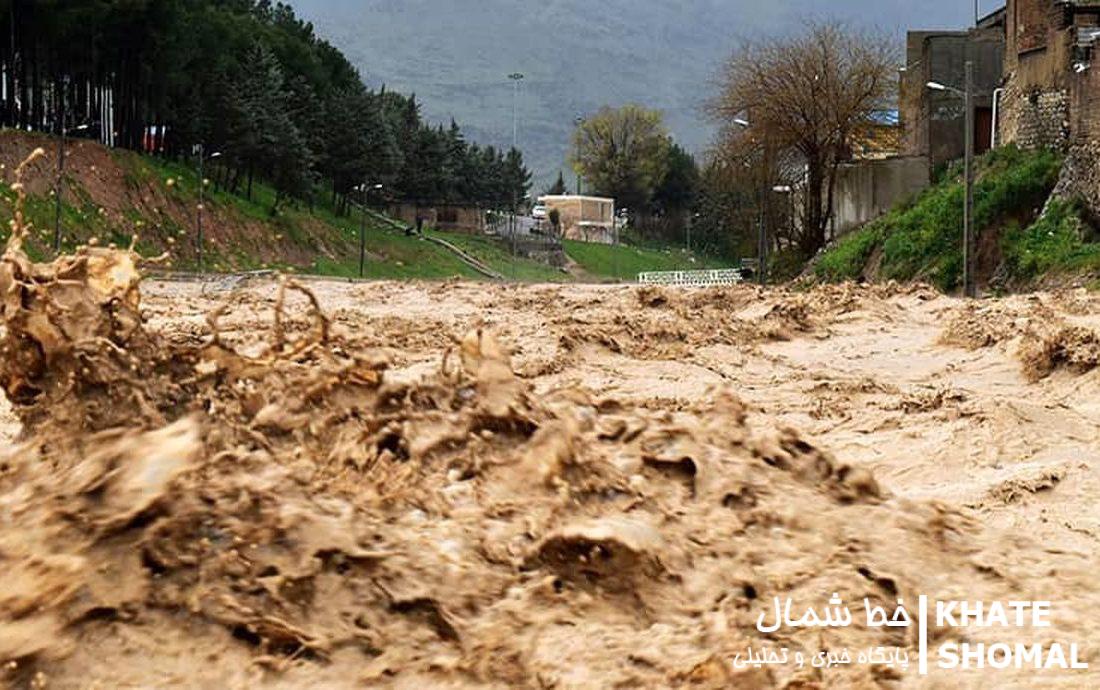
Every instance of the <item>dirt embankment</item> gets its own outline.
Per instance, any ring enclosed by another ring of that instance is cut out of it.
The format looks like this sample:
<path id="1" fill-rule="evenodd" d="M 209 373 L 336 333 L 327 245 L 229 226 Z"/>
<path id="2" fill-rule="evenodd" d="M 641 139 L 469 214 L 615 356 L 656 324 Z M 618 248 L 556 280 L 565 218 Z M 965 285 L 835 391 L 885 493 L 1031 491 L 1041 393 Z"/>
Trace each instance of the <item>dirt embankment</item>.
<path id="1" fill-rule="evenodd" d="M 88 140 L 69 139 L 66 149 L 65 176 L 65 203 L 72 208 L 63 216 L 65 246 L 73 247 L 96 235 L 99 242 L 128 245 L 132 236 L 138 235 L 143 252 L 150 255 L 168 252 L 177 263 L 190 266 L 196 261 L 197 180 L 193 176 L 186 181 L 154 169 L 147 161 L 132 152 L 108 149 Z M 203 217 L 206 263 L 226 270 L 272 263 L 280 265 L 311 265 L 318 256 L 333 258 L 352 255 L 346 239 L 333 228 L 304 214 L 295 214 L 293 233 L 276 218 L 261 220 L 207 196 Z M 53 196 L 57 173 L 57 140 L 38 135 L 7 130 L 0 137 L 0 159 L 5 183 L 14 182 L 12 172 L 36 147 L 44 147 L 49 154 L 27 166 L 27 193 L 40 202 L 32 205 L 38 226 L 30 240 L 44 247 L 52 246 L 54 227 Z"/>

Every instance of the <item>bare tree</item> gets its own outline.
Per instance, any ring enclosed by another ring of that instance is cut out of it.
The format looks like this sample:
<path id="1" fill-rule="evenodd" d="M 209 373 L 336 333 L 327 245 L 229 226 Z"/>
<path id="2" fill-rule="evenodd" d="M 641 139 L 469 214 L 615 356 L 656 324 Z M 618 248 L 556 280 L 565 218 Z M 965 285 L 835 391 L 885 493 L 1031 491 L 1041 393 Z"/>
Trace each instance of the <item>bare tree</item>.
<path id="1" fill-rule="evenodd" d="M 798 184 L 802 203 L 797 245 L 806 255 L 815 252 L 826 242 L 826 231 L 832 218 L 838 166 L 849 156 L 852 139 L 868 125 L 874 114 L 888 106 L 896 92 L 898 56 L 889 37 L 855 30 L 837 22 L 810 23 L 802 33 L 787 37 L 742 41 L 722 72 L 721 91 L 711 104 L 712 115 L 723 125 L 719 146 L 725 156 L 750 160 L 766 174 L 789 178 L 773 180 L 777 184 Z M 789 179 L 791 171 L 798 170 L 798 180 Z"/>

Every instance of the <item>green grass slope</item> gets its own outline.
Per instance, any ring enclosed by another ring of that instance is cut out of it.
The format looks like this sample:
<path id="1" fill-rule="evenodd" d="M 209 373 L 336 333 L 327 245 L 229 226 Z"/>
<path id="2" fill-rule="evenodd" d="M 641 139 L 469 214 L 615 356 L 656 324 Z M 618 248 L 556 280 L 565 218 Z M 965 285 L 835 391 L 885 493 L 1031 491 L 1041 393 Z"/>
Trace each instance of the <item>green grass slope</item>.
<path id="1" fill-rule="evenodd" d="M 704 256 L 699 256 L 680 248 L 663 250 L 622 245 L 608 245 L 565 240 L 564 245 L 566 253 L 584 273 L 598 280 L 635 280 L 640 272 L 655 271 L 697 270 L 730 267 L 720 260 Z"/>
<path id="2" fill-rule="evenodd" d="M 274 189 L 255 181 L 251 197 L 221 189 L 207 179 L 203 213 L 205 270 L 219 272 L 270 269 L 347 277 L 359 276 L 359 228 L 365 226 L 364 277 L 382 279 L 485 279 L 447 248 L 417 237 L 411 237 L 368 215 L 364 224 L 358 211 L 342 217 L 322 198 L 311 209 L 300 203 L 275 205 Z M 102 148 L 93 142 L 75 140 L 68 147 L 61 220 L 63 249 L 69 251 L 95 237 L 100 242 L 127 246 L 136 235 L 138 251 L 148 257 L 168 253 L 173 270 L 195 270 L 198 265 L 196 215 L 200 182 L 194 166 L 179 161 Z M 569 273 L 532 260 L 511 257 L 506 245 L 489 237 L 429 231 L 473 256 L 508 279 L 531 282 L 620 279 L 633 281 L 641 271 L 711 267 L 715 262 L 676 250 L 667 251 L 566 242 L 566 250 L 577 266 Z M 0 206 L 0 221 L 6 231 L 14 199 L 12 170 L 38 146 L 49 152 L 29 167 L 25 179 L 28 195 L 25 213 L 36 229 L 27 248 L 37 260 L 51 257 L 55 219 L 56 139 L 44 135 L 7 130 L 0 133 Z M 207 169 L 207 177 L 215 179 L 217 170 Z"/>
<path id="3" fill-rule="evenodd" d="M 1074 203 L 1055 200 L 1043 217 L 1038 216 L 1058 179 L 1061 163 L 1060 155 L 1049 151 L 1026 152 L 1009 146 L 986 154 L 978 162 L 975 192 L 975 227 L 978 234 L 978 279 L 982 279 L 999 267 L 1007 271 L 1006 278 L 1020 285 L 1049 274 L 1076 272 L 1100 268 L 1100 249 Z M 958 168 L 911 202 L 899 206 L 881 218 L 849 234 L 821 256 L 814 270 L 819 279 L 834 281 L 867 278 L 874 279 L 927 280 L 947 291 L 959 286 L 962 270 L 962 237 L 964 188 Z"/>

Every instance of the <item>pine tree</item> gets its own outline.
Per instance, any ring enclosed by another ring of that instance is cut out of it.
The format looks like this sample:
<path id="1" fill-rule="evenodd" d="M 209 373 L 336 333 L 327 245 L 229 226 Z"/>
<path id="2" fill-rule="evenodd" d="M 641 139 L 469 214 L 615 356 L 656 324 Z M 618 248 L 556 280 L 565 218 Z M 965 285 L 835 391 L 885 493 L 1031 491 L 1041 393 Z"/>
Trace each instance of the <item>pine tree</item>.
<path id="1" fill-rule="evenodd" d="M 563 173 L 559 170 L 559 174 L 554 184 L 547 190 L 547 194 L 553 196 L 563 195 L 567 193 L 567 188 L 564 180 Z"/>

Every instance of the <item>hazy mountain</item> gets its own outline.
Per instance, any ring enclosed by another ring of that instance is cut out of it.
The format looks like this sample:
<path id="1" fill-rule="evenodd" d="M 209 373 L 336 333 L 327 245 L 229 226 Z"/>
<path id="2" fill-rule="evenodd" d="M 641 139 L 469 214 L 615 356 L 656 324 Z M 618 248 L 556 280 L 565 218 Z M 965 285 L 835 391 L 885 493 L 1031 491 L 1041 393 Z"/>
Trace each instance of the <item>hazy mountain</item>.
<path id="1" fill-rule="evenodd" d="M 525 74 L 519 97 L 519 142 L 541 184 L 561 169 L 574 118 L 609 104 L 633 101 L 662 109 L 677 139 L 690 150 L 703 150 L 713 133 L 699 108 L 713 90 L 713 78 L 737 37 L 790 30 L 807 16 L 831 16 L 897 33 L 900 44 L 905 27 L 939 28 L 963 26 L 972 19 L 973 5 L 955 0 L 567 0 L 290 0 L 298 13 L 315 24 L 317 31 L 346 53 L 368 82 L 418 94 L 428 118 L 445 122 L 454 116 L 472 139 L 487 144 L 510 145 L 512 136 L 512 86 L 506 75 L 517 70 Z"/>

